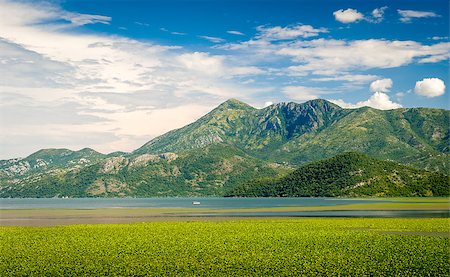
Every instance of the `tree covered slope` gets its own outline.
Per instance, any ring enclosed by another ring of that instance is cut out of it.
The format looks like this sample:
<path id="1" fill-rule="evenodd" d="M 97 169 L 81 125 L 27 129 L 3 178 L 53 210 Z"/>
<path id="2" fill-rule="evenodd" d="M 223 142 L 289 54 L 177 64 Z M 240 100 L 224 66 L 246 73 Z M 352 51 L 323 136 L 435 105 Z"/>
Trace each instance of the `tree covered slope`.
<path id="1" fill-rule="evenodd" d="M 123 197 L 127 196 L 136 197 L 165 196 L 222 196 L 226 190 L 248 180 L 262 176 L 272 177 L 288 171 L 285 167 L 272 163 L 268 163 L 248 155 L 244 152 L 232 146 L 224 144 L 213 144 L 200 149 L 195 149 L 179 153 L 145 154 L 134 156 L 121 156 L 109 157 L 98 163 L 82 168 L 78 168 L 55 174 L 47 174 L 35 179 L 27 178 L 17 179 L 16 183 L 11 183 L 0 186 L 0 197 Z"/>
<path id="2" fill-rule="evenodd" d="M 284 177 L 276 179 L 272 178 L 265 178 L 253 180 L 239 185 L 228 192 L 226 196 L 263 197 L 271 196 L 276 197 L 324 197 L 347 196 L 449 196 L 450 177 L 442 173 L 416 169 L 393 162 L 378 160 L 357 152 L 348 152 L 325 160 L 313 162 L 303 166 Z"/>

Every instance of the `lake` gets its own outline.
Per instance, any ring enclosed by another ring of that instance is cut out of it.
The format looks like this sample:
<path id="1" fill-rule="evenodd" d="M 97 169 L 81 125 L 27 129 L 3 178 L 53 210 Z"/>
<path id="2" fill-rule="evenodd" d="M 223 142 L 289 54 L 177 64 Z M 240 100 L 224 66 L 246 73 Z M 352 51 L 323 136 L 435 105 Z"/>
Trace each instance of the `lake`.
<path id="1" fill-rule="evenodd" d="M 217 197 L 199 198 L 192 198 L 174 197 L 172 198 L 69 198 L 65 199 L 59 198 L 11 198 L 0 199 L 0 205 L 1 209 L 50 209 L 54 208 L 75 209 L 121 208 L 196 208 L 226 209 L 231 208 L 266 208 L 281 207 L 304 206 L 332 206 L 350 204 L 361 204 L 386 202 L 382 200 L 372 199 L 368 200 L 354 199 L 326 198 L 221 198 Z M 199 206 L 191 204 L 195 201 L 201 202 Z"/>
<path id="2" fill-rule="evenodd" d="M 58 210 L 89 210 L 114 209 L 123 211 L 128 209 L 131 214 L 137 210 L 151 211 L 151 215 L 157 214 L 167 216 L 198 217 L 217 217 L 221 216 L 234 217 L 272 217 L 279 216 L 302 217 L 450 217 L 447 198 L 417 198 L 373 199 L 313 198 L 221 198 L 217 197 L 199 198 L 191 198 L 175 197 L 173 198 L 70 198 L 66 199 L 54 198 L 47 199 L 43 198 L 0 199 L 0 207 L 3 215 L 9 210 L 27 210 L 31 209 Z M 199 205 L 193 205 L 193 202 L 199 202 Z M 119 215 L 115 211 L 113 215 Z M 144 216 L 141 212 L 140 216 Z"/>

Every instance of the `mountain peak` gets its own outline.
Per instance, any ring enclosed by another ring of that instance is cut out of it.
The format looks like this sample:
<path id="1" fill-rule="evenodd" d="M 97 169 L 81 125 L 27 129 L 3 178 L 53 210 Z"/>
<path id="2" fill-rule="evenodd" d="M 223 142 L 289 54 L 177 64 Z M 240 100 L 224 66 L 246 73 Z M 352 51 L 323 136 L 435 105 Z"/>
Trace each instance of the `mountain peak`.
<path id="1" fill-rule="evenodd" d="M 86 147 L 77 151 L 75 151 L 79 153 L 92 154 L 102 154 L 97 151 L 91 148 Z"/>
<path id="2" fill-rule="evenodd" d="M 301 109 L 310 108 L 322 110 L 326 111 L 335 110 L 341 110 L 343 109 L 339 106 L 327 100 L 323 99 L 313 99 L 315 100 L 310 100 L 303 103 L 289 102 L 282 102 L 266 107 L 267 108 L 275 109 L 280 108 L 286 109 L 289 110 Z"/>
<path id="3" fill-rule="evenodd" d="M 27 159 L 34 159 L 45 158 L 51 156 L 69 155 L 70 154 L 74 152 L 74 151 L 68 149 L 62 148 L 49 148 L 45 149 L 42 149 L 35 152 L 28 156 Z"/>
<path id="4" fill-rule="evenodd" d="M 313 107 L 320 107 L 333 108 L 337 108 L 342 109 L 341 107 L 327 100 L 323 99 L 313 99 L 315 100 L 310 100 L 303 103 L 303 105 L 307 105 Z"/>
<path id="5" fill-rule="evenodd" d="M 219 107 L 231 109 L 254 109 L 253 107 L 241 101 L 234 98 L 231 98 L 219 105 Z"/>

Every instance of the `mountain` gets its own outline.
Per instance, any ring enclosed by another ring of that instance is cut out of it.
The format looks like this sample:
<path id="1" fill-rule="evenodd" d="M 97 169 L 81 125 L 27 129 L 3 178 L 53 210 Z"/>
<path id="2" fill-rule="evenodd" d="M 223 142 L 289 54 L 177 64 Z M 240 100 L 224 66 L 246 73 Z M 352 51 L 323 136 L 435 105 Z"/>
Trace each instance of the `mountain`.
<path id="1" fill-rule="evenodd" d="M 74 151 L 66 149 L 46 149 L 40 150 L 23 159 L 0 160 L 0 178 L 11 177 L 27 176 L 40 173 L 49 173 L 56 170 L 56 171 L 64 169 L 77 168 L 82 167 L 96 163 L 103 159 L 106 156 L 89 148 L 85 148 L 78 151 Z"/>
<path id="2" fill-rule="evenodd" d="M 263 157 L 301 134 L 310 133 L 315 133 L 330 126 L 349 113 L 351 111 L 342 109 L 336 105 L 324 100 L 309 101 L 303 104 L 291 103 L 282 103 L 270 106 L 263 109 L 256 109 L 235 99 L 231 99 L 225 102 L 209 113 L 190 125 L 167 133 L 149 142 L 133 153 L 146 153 L 175 152 L 187 149 L 193 149 L 216 143 L 225 143 L 233 145 L 256 156 Z"/>
<path id="3" fill-rule="evenodd" d="M 76 197 L 122 197 L 126 196 L 135 197 L 166 196 L 221 196 L 228 188 L 251 179 L 263 176 L 272 177 L 282 173 L 286 174 L 289 170 L 277 164 L 261 161 L 230 145 L 218 143 L 201 148 L 178 153 L 147 154 L 109 157 L 95 164 L 57 174 L 47 174 L 36 180 L 20 179 L 15 183 L 0 186 L 0 197 L 61 197 L 65 196 Z"/>
<path id="4" fill-rule="evenodd" d="M 253 156 L 276 163 L 285 163 L 295 166 L 308 162 L 333 156 L 348 151 L 359 151 L 380 159 L 388 159 L 420 168 L 435 170 L 448 170 L 449 154 L 449 131 L 450 113 L 446 110 L 422 108 L 406 108 L 384 111 L 366 107 L 355 109 L 343 109 L 336 105 L 325 100 L 313 100 L 301 104 L 293 103 L 280 103 L 261 109 L 256 109 L 233 98 L 222 104 L 211 112 L 190 125 L 167 133 L 149 142 L 134 152 L 136 154 L 148 153 L 175 152 L 199 148 L 216 143 L 225 143 L 233 145 Z"/>
<path id="5" fill-rule="evenodd" d="M 348 151 L 357 151 L 382 160 L 390 160 L 420 169 L 448 172 L 449 156 L 449 125 L 450 119 L 448 110 L 420 108 L 406 108 L 384 111 L 369 108 L 345 109 L 325 100 L 314 100 L 303 103 L 281 103 L 258 109 L 231 98 L 192 124 L 169 132 L 150 141 L 131 153 L 116 152 L 106 155 L 87 149 L 72 151 L 65 149 L 48 149 L 39 151 L 26 158 L 0 161 L 0 197 L 13 197 L 94 196 L 98 197 L 127 196 L 187 196 L 222 195 L 237 185 L 257 177 L 268 177 L 281 176 L 306 163 L 332 157 Z"/>
<path id="6" fill-rule="evenodd" d="M 284 177 L 276 179 L 266 178 L 253 180 L 235 187 L 228 192 L 226 196 L 265 197 L 308 197 L 365 196 L 446 196 L 450 195 L 449 185 L 450 181 L 450 176 L 440 173 L 416 169 L 393 162 L 378 160 L 357 152 L 348 152 L 328 159 L 309 163 L 303 166 Z"/>

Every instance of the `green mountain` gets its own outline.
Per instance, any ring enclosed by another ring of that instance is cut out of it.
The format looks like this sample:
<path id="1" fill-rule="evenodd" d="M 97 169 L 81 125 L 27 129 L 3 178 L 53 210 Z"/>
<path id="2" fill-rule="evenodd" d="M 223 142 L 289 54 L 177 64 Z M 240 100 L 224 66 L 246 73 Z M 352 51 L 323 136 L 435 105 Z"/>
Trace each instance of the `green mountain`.
<path id="1" fill-rule="evenodd" d="M 218 143 L 209 145 L 200 149 L 189 150 L 178 154 L 172 153 L 134 155 L 110 157 L 92 165 L 55 174 L 47 174 L 36 180 L 25 178 L 14 184 L 0 186 L 0 197 L 61 197 L 65 196 L 76 197 L 122 197 L 127 196 L 138 197 L 161 196 L 201 196 L 210 195 L 221 196 L 228 188 L 251 179 L 263 176 L 272 177 L 289 171 L 279 165 L 265 162 L 250 156 L 233 146 Z"/>
<path id="2" fill-rule="evenodd" d="M 0 197 L 111 196 L 222 195 L 237 185 L 257 177 L 268 177 L 281 176 L 306 163 L 331 157 L 349 151 L 357 151 L 382 160 L 390 160 L 421 169 L 448 172 L 449 156 L 449 125 L 450 119 L 448 110 L 420 108 L 383 111 L 370 108 L 344 109 L 325 100 L 315 100 L 302 103 L 280 103 L 261 109 L 257 109 L 231 98 L 195 122 L 182 128 L 171 131 L 150 141 L 132 153 L 116 152 L 105 156 L 91 149 L 76 151 L 62 149 L 48 149 L 39 151 L 26 158 L 0 161 Z"/>
<path id="3" fill-rule="evenodd" d="M 271 153 L 299 135 L 310 133 L 316 133 L 332 125 L 350 112 L 324 100 L 314 100 L 302 104 L 292 103 L 281 103 L 262 109 L 256 109 L 235 99 L 231 99 L 225 102 L 212 111 L 195 122 L 180 129 L 175 130 L 150 141 L 133 153 L 147 153 L 176 152 L 186 149 L 194 149 L 203 147 L 210 144 L 219 143 L 231 144 L 255 156 L 265 158 Z"/>
<path id="4" fill-rule="evenodd" d="M 450 196 L 450 176 L 440 173 L 416 169 L 393 162 L 378 160 L 357 152 L 348 152 L 328 159 L 309 163 L 303 166 L 284 177 L 276 179 L 272 178 L 265 178 L 253 180 L 234 187 L 225 195 L 229 196 L 252 197 L 302 197 L 371 196 Z"/>
<path id="5" fill-rule="evenodd" d="M 449 131 L 450 113 L 446 110 L 422 108 L 406 108 L 384 111 L 366 107 L 357 109 L 343 109 L 336 105 L 325 100 L 313 100 L 301 104 L 293 103 L 279 103 L 260 110 L 233 99 L 224 103 L 197 121 L 185 127 L 167 133 L 149 142 L 134 152 L 135 154 L 150 153 L 173 152 L 199 148 L 219 142 L 233 145 L 253 156 L 269 161 L 297 166 L 307 162 L 330 157 L 348 151 L 359 151 L 380 159 L 389 159 L 421 168 L 433 170 L 448 170 L 449 154 Z"/>
<path id="6" fill-rule="evenodd" d="M 25 176 L 29 176 L 35 174 L 64 170 L 83 167 L 96 163 L 107 156 L 89 148 L 85 148 L 78 151 L 73 151 L 66 149 L 46 149 L 40 150 L 23 159 L 0 160 L 0 178 L 7 178 Z"/>

